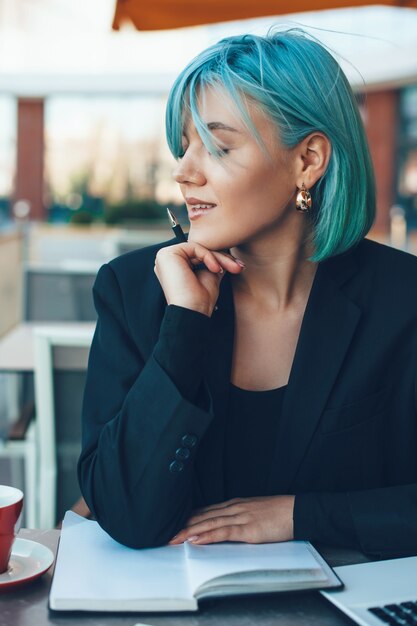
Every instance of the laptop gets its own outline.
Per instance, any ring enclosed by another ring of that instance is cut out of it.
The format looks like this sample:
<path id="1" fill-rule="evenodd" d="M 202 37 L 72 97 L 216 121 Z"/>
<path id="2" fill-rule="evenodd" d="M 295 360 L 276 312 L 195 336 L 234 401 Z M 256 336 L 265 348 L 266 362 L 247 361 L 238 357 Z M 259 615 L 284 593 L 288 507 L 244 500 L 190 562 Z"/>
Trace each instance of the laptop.
<path id="1" fill-rule="evenodd" d="M 362 626 L 381 626 L 385 624 L 406 626 L 413 625 L 417 626 L 417 556 L 333 568 L 335 572 L 345 585 L 341 591 L 321 591 L 320 593 L 354 621 Z"/>

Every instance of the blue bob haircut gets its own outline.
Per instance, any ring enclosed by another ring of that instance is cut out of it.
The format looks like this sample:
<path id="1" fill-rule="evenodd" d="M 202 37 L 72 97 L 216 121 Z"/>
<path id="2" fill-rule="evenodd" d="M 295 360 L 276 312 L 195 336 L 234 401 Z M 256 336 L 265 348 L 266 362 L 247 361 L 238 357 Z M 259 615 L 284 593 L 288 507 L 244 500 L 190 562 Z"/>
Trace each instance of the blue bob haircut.
<path id="1" fill-rule="evenodd" d="M 219 154 L 214 138 L 200 116 L 198 99 L 207 87 L 222 88 L 231 97 L 244 123 L 258 142 L 262 143 L 249 115 L 247 101 L 253 101 L 275 123 L 278 137 L 284 147 L 292 148 L 310 134 L 319 131 L 326 135 L 332 146 L 330 161 L 325 173 L 311 190 L 314 205 L 311 214 L 314 252 L 311 259 L 317 262 L 346 251 L 365 237 L 375 218 L 375 182 L 367 140 L 355 97 L 346 77 L 336 60 L 320 43 L 300 29 L 291 29 L 286 31 L 273 31 L 264 37 L 250 34 L 228 37 L 213 45 L 194 58 L 177 78 L 169 94 L 166 115 L 166 129 L 168 145 L 175 158 L 181 157 L 183 128 L 190 114 L 198 133 L 211 154 Z"/>

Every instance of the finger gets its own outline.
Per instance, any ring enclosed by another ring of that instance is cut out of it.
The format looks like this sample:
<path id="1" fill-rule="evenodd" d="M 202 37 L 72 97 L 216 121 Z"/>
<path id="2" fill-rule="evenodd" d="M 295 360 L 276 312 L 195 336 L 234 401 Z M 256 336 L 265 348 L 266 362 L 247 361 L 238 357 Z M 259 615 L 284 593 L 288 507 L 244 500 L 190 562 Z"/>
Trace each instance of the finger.
<path id="1" fill-rule="evenodd" d="M 235 503 L 227 507 L 216 508 L 193 515 L 187 520 L 186 524 L 186 528 L 201 522 L 218 517 L 235 515 L 242 512 L 241 507 L 237 508 L 238 503 Z"/>
<path id="2" fill-rule="evenodd" d="M 169 543 L 174 544 L 182 543 L 199 534 L 218 527 L 222 525 L 227 525 L 227 522 L 225 522 L 224 518 L 216 517 L 208 520 L 204 520 L 200 522 L 184 528 L 174 537 L 172 539 Z"/>
<path id="3" fill-rule="evenodd" d="M 168 263 L 171 266 L 173 256 L 180 257 L 184 262 L 184 260 L 191 266 L 195 263 L 202 263 L 210 272 L 219 273 L 222 267 L 216 258 L 213 252 L 196 243 L 184 243 L 160 249 L 156 255 L 155 261 L 156 271 Z"/>
<path id="4" fill-rule="evenodd" d="M 200 260 L 196 258 L 191 260 L 191 262 L 192 268 L 194 272 L 203 270 L 208 271 L 208 269 L 204 263 Z M 220 264 L 220 268 L 217 273 L 218 274 L 222 274 L 224 273 L 224 269 L 222 268 Z M 212 273 L 214 272 L 209 272 Z"/>
<path id="5" fill-rule="evenodd" d="M 197 509 L 194 509 L 192 513 L 194 515 L 198 515 L 202 513 L 214 510 L 219 510 L 230 507 L 231 505 L 244 502 L 247 499 L 241 498 L 235 498 L 222 502 L 210 505 L 206 507 L 202 507 Z"/>
<path id="6" fill-rule="evenodd" d="M 188 258 L 192 266 L 202 266 L 203 270 L 205 268 L 214 273 L 223 273 L 223 269 L 222 265 L 216 257 L 216 256 L 213 252 L 206 249 L 201 246 L 194 245 L 190 251 L 194 254 Z"/>
<path id="7" fill-rule="evenodd" d="M 236 524 L 238 525 L 227 526 L 202 533 L 189 542 L 195 545 L 203 545 L 228 541 L 235 542 L 249 542 L 247 528 L 244 524 Z"/>
<path id="8" fill-rule="evenodd" d="M 190 538 L 194 536 L 199 536 L 203 533 L 216 529 L 223 526 L 228 526 L 240 523 L 246 523 L 247 519 L 240 516 L 220 516 L 208 519 L 195 524 L 182 530 L 172 539 L 170 543 L 182 543 Z"/>
<path id="9" fill-rule="evenodd" d="M 234 273 L 240 272 L 245 266 L 243 262 L 227 252 L 223 251 L 213 251 L 209 250 L 197 242 L 188 242 L 183 244 L 179 244 L 178 249 L 185 251 L 193 260 L 192 262 L 196 264 L 203 263 L 207 265 L 206 261 L 215 259 L 224 270 Z"/>
<path id="10" fill-rule="evenodd" d="M 245 267 L 244 262 L 237 258 L 229 254 L 222 252 L 216 251 L 213 253 L 219 263 L 225 270 L 231 273 L 238 273 L 242 271 Z"/>
<path id="11" fill-rule="evenodd" d="M 242 271 L 244 267 L 243 262 L 224 251 L 213 251 L 209 250 L 197 242 L 187 242 L 160 249 L 156 256 L 156 266 L 157 270 L 160 262 L 174 254 L 186 258 L 191 267 L 200 266 L 198 269 L 207 269 L 213 273 L 222 273 L 222 270 L 236 274 Z"/>

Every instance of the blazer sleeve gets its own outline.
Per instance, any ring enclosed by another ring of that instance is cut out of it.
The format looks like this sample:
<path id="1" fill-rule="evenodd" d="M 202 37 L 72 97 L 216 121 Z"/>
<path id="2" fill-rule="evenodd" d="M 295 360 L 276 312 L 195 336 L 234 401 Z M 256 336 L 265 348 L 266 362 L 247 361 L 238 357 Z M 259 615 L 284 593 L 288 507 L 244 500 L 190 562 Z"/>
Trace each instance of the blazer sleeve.
<path id="1" fill-rule="evenodd" d="M 381 558 L 388 558 L 398 556 L 408 556 L 412 554 L 417 554 L 417 484 L 410 484 L 363 491 L 351 492 L 348 495 L 352 516 L 359 540 L 362 552 Z"/>
<path id="2" fill-rule="evenodd" d="M 348 493 L 350 509 L 362 550 L 367 553 L 383 558 L 387 558 L 404 555 L 417 554 L 417 483 L 411 480 L 409 484 L 397 485 L 383 488 Z M 417 367 L 414 378 L 414 418 L 417 423 Z M 415 462 L 415 474 L 417 474 L 417 452 Z M 414 445 L 417 447 L 417 440 Z"/>
<path id="3" fill-rule="evenodd" d="M 98 320 L 90 352 L 82 415 L 82 451 L 78 465 L 78 475 L 83 496 L 98 522 L 114 539 L 132 547 L 149 547 L 166 543 L 178 531 L 189 516 L 193 503 L 194 473 L 193 462 L 199 443 L 212 419 L 207 400 L 198 404 L 186 398 L 161 364 L 167 351 L 166 344 L 173 335 L 177 337 L 177 344 L 182 341 L 190 363 L 196 364 L 204 352 L 204 341 L 207 341 L 209 318 L 187 310 L 178 313 L 167 307 L 159 339 L 152 354 L 146 360 L 133 340 L 125 318 L 121 293 L 115 274 L 108 264 L 99 271 L 93 291 Z M 201 386 L 201 368 L 193 367 L 194 385 Z M 196 395 L 189 385 L 185 385 L 189 397 Z M 173 356 L 166 367 L 175 370 Z M 186 315 L 192 315 L 192 325 Z"/>
<path id="4" fill-rule="evenodd" d="M 389 558 L 417 554 L 417 483 L 369 490 L 354 491 L 347 493 L 307 493 L 296 496 L 294 511 L 294 538 L 359 549 L 369 556 L 377 558 Z"/>

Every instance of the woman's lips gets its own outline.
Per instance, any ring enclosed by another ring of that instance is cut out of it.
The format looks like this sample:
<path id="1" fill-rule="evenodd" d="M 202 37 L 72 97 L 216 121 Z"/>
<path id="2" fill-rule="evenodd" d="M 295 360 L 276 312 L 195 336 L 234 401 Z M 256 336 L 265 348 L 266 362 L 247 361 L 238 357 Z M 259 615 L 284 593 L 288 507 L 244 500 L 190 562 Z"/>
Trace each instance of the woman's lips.
<path id="1" fill-rule="evenodd" d="M 211 211 L 216 207 L 216 205 L 206 206 L 194 206 L 190 205 L 188 209 L 188 215 L 190 220 L 194 220 L 205 215 Z"/>

